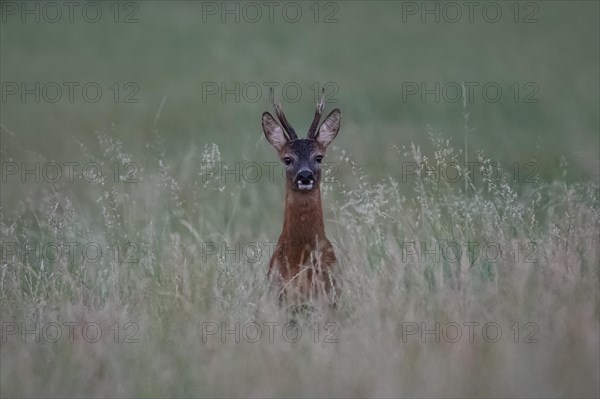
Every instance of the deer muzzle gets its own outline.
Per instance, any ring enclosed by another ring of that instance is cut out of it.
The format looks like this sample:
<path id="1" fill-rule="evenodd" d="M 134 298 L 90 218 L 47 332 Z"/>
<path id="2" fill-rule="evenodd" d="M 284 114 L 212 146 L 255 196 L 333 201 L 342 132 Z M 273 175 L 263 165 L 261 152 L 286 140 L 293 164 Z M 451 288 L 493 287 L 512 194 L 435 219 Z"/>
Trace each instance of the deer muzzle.
<path id="1" fill-rule="evenodd" d="M 313 173 L 309 170 L 304 169 L 300 171 L 297 175 L 295 180 L 296 180 L 297 187 L 301 190 L 309 190 L 313 188 L 315 180 L 314 177 Z"/>

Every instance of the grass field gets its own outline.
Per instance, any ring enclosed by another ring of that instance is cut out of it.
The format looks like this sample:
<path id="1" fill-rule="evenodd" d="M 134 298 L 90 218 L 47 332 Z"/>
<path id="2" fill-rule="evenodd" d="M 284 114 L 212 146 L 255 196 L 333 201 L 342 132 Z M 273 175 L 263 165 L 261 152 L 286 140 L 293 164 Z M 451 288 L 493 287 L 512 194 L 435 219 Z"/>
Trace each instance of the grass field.
<path id="1" fill-rule="evenodd" d="M 65 4 L 57 2 L 62 17 L 42 2 L 3 2 L 0 11 L 1 155 L 0 232 L 0 397 L 598 397 L 600 393 L 600 182 L 599 3 L 590 1 L 482 2 L 469 21 L 468 9 L 458 1 L 461 18 L 444 2 L 275 2 L 272 11 L 262 2 L 152 2 L 78 3 L 71 23 Z M 326 230 L 340 260 L 341 300 L 335 315 L 315 315 L 294 325 L 268 294 L 266 267 L 282 225 L 284 182 L 275 152 L 262 135 L 259 115 L 269 109 L 269 85 L 299 132 L 307 131 L 318 93 L 324 86 L 329 96 L 327 110 L 341 108 L 343 128 L 328 152 L 322 191 Z"/>

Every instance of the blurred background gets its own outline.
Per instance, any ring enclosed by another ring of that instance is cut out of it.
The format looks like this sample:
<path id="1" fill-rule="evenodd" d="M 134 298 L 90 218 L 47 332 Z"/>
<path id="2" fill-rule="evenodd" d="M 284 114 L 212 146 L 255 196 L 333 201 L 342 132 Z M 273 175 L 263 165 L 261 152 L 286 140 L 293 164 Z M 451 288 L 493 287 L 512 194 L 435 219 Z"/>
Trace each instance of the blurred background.
<path id="1" fill-rule="evenodd" d="M 167 158 L 178 159 L 191 148 L 215 142 L 228 163 L 248 158 L 259 162 L 277 160 L 261 133 L 260 114 L 272 108 L 267 98 L 270 84 L 297 131 L 307 131 L 318 92 L 325 86 L 331 105 L 342 108 L 344 129 L 335 144 L 351 152 L 374 180 L 396 173 L 397 153 L 392 147 L 414 143 L 428 149 L 428 130 L 453 140 L 453 145 L 464 148 L 464 106 L 459 89 L 462 81 L 473 87 L 466 108 L 469 116 L 468 150 L 481 150 L 506 166 L 533 161 L 539 166 L 539 178 L 550 180 L 560 175 L 560 157 L 564 157 L 569 166 L 568 180 L 599 180 L 599 61 L 598 2 L 513 2 L 484 3 L 474 8 L 440 2 L 372 2 L 278 3 L 168 2 L 163 1 L 75 6 L 71 23 L 67 6 L 60 6 L 60 18 L 55 8 L 37 2 L 4 4 L 1 29 L 2 119 L 2 157 L 24 158 L 23 148 L 40 153 L 49 159 L 68 160 L 80 151 L 79 142 L 94 149 L 98 131 L 119 138 L 141 163 L 156 130 L 161 134 Z M 68 82 L 75 82 L 72 102 L 69 98 Z M 39 103 L 33 94 L 22 94 L 27 88 L 39 93 Z M 63 90 L 57 98 L 56 84 Z"/>

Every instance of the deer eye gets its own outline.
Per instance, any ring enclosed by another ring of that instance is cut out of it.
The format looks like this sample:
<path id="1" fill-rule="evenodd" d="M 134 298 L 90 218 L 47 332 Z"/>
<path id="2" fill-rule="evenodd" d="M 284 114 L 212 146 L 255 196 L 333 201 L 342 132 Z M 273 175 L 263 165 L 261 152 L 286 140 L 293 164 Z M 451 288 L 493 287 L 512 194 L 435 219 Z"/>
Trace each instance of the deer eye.
<path id="1" fill-rule="evenodd" d="M 285 157 L 284 156 L 283 161 L 285 164 L 286 165 L 290 165 L 292 163 L 292 159 L 289 157 Z"/>
<path id="2" fill-rule="evenodd" d="M 317 163 L 321 163 L 323 158 L 323 156 L 319 155 L 315 157 L 315 159 Z"/>

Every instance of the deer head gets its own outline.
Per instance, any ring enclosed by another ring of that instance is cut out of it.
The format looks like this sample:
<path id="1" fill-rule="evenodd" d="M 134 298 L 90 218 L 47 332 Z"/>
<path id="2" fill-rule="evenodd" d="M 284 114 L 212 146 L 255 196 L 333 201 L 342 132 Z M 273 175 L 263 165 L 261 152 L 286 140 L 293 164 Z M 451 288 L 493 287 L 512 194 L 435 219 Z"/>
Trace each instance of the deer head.
<path id="1" fill-rule="evenodd" d="M 298 192 L 309 192 L 319 188 L 321 173 L 321 163 L 325 155 L 326 149 L 336 136 L 340 128 L 341 116 L 340 110 L 335 108 L 319 126 L 321 116 L 325 103 L 324 94 L 316 106 L 315 113 L 306 138 L 298 138 L 293 128 L 287 120 L 279 104 L 274 104 L 275 112 L 279 121 L 279 124 L 269 112 L 262 113 L 262 125 L 264 133 L 267 139 L 278 152 L 280 159 L 284 163 L 286 172 L 286 184 L 288 188 Z"/>

